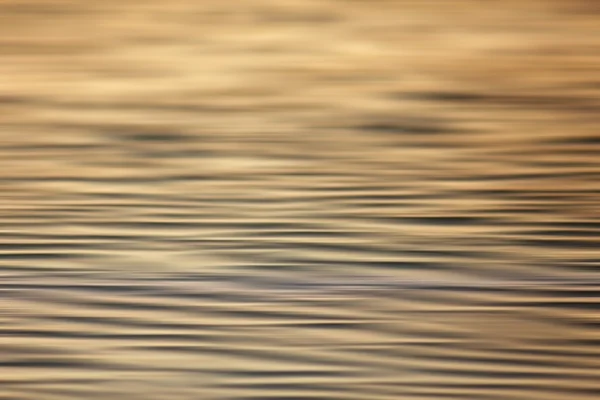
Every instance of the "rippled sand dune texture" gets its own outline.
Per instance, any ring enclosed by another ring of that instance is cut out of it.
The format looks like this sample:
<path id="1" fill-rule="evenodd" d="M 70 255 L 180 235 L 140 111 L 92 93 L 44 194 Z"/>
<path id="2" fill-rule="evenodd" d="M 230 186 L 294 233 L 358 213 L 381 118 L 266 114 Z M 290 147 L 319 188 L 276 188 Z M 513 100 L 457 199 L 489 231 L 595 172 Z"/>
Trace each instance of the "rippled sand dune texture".
<path id="1" fill-rule="evenodd" d="M 153 0 L 25 1 L 3 0 L 0 9 L 0 400 L 392 400 L 441 399 L 504 400 L 593 400 L 600 394 L 600 136 L 598 132 L 599 7 L 593 1 L 267 0 L 227 1 Z"/>

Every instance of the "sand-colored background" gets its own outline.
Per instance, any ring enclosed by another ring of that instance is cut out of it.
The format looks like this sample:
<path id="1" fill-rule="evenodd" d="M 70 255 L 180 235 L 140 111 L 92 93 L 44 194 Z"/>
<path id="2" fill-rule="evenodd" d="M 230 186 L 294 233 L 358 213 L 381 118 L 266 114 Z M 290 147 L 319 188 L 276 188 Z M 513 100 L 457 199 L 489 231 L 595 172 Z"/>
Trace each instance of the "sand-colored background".
<path id="1" fill-rule="evenodd" d="M 4 400 L 121 399 L 205 400 L 386 399 L 592 400 L 600 390 L 598 367 L 599 160 L 598 109 L 598 7 L 591 1 L 242 0 L 238 1 L 4 1 L 0 3 L 0 191 L 0 398 Z"/>

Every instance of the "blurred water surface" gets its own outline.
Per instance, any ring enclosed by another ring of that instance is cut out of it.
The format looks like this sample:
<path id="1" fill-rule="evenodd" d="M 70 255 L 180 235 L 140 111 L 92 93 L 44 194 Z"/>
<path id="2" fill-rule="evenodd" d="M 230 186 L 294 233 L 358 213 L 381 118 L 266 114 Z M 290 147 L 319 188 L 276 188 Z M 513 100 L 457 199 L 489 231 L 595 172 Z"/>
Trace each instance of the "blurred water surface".
<path id="1" fill-rule="evenodd" d="M 1 1 L 0 10 L 0 400 L 106 399 L 309 400 L 473 399 L 506 400 L 596 399 L 599 392 L 599 178 L 597 6 L 589 1 L 503 1 L 300 0 L 196 1 Z"/>

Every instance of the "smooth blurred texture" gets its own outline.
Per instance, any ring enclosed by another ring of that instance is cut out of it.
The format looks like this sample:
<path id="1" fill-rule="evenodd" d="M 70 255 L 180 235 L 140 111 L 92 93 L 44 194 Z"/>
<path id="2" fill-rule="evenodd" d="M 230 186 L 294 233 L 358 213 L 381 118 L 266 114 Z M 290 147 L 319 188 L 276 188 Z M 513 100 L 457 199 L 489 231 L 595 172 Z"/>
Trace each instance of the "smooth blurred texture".
<path id="1" fill-rule="evenodd" d="M 1 1 L 0 9 L 0 400 L 440 400 L 593 400 L 600 391 L 600 257 L 599 8 L 595 1 L 265 0 Z"/>

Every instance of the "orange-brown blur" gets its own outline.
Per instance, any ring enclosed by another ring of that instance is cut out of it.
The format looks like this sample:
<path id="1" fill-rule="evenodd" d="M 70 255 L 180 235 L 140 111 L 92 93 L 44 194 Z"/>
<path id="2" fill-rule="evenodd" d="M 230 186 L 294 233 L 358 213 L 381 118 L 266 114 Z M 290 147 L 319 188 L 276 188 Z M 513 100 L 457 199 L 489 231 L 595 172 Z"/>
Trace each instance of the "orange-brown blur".
<path id="1" fill-rule="evenodd" d="M 600 391 L 600 223 L 599 44 L 600 9 L 595 1 L 355 0 L 2 0 L 0 8 L 0 400 L 594 400 Z"/>

